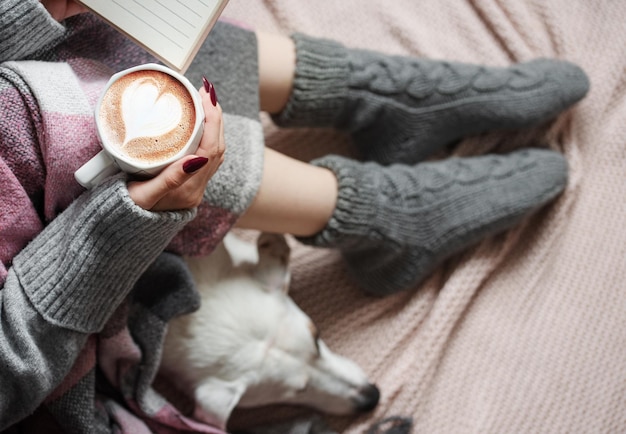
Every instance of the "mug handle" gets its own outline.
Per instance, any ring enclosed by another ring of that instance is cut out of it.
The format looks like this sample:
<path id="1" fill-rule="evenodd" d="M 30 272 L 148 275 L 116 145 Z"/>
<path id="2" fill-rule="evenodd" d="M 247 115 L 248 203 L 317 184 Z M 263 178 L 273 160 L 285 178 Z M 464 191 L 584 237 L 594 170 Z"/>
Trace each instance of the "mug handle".
<path id="1" fill-rule="evenodd" d="M 74 174 L 75 178 L 79 184 L 88 189 L 92 188 L 106 178 L 120 171 L 112 158 L 103 149 L 101 151 L 80 167 Z"/>

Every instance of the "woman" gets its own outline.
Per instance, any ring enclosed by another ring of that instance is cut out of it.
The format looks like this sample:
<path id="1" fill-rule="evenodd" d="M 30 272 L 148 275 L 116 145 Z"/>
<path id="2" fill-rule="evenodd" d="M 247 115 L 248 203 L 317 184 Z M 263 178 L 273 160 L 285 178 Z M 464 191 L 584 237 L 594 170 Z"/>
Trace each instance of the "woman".
<path id="1" fill-rule="evenodd" d="M 531 148 L 504 155 L 422 162 L 464 135 L 495 129 L 532 126 L 556 115 L 583 97 L 589 85 L 582 70 L 566 62 L 542 60 L 500 69 L 396 57 L 346 48 L 334 42 L 297 35 L 287 38 L 262 35 L 219 22 L 187 74 L 194 81 L 204 74 L 214 83 L 201 88 L 207 120 L 199 152 L 174 164 L 153 179 L 141 182 L 118 175 L 87 192 L 74 182 L 72 172 L 99 150 L 91 118 L 93 103 L 112 72 L 155 59 L 89 14 L 62 20 L 85 10 L 70 0 L 1 0 L 0 97 L 4 116 L 0 130 L 0 164 L 3 198 L 0 208 L 0 277 L 2 308 L 0 340 L 0 429 L 21 429 L 27 432 L 177 430 L 220 433 L 222 428 L 184 418 L 151 388 L 158 364 L 160 340 L 168 319 L 195 308 L 193 286 L 177 253 L 208 254 L 233 225 L 261 230 L 287 232 L 312 245 L 339 248 L 364 291 L 380 295 L 414 287 L 445 259 L 486 237 L 506 229 L 557 195 L 566 184 L 566 162 L 558 153 Z M 308 165 L 264 148 L 258 109 L 269 112 L 280 126 L 332 126 L 350 132 L 367 163 L 329 155 Z"/>

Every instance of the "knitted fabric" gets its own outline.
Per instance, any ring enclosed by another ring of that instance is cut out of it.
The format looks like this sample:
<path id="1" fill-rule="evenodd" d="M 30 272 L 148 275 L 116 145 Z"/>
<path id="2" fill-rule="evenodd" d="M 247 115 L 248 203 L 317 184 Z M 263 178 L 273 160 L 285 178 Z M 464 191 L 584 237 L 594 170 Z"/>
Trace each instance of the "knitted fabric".
<path id="1" fill-rule="evenodd" d="M 526 149 L 506 155 L 491 155 L 468 158 L 453 158 L 410 166 L 400 164 L 383 167 L 374 163 L 360 163 L 339 156 L 329 156 L 313 161 L 312 164 L 331 169 L 337 177 L 339 188 L 336 208 L 326 227 L 313 237 L 300 239 L 317 246 L 338 248 L 346 260 L 351 274 L 365 291 L 374 295 L 388 295 L 398 291 L 413 288 L 424 280 L 446 259 L 485 238 L 509 229 L 532 211 L 536 210 L 564 190 L 567 178 L 567 166 L 563 157 L 555 152 L 536 149 Z"/>
<path id="2" fill-rule="evenodd" d="M 577 65 L 555 59 L 537 59 L 505 68 L 403 56 L 394 56 L 367 50 L 349 49 L 336 42 L 294 33 L 293 38 L 296 48 L 296 65 L 293 92 L 283 111 L 272 118 L 281 126 L 330 126 L 351 132 L 356 145 L 366 159 L 386 164 L 395 163 L 411 164 L 422 161 L 463 137 L 487 131 L 529 127 L 551 119 L 582 98 L 588 91 L 589 83 L 585 74 Z"/>
<path id="3" fill-rule="evenodd" d="M 61 25 L 52 20 L 39 1 L 3 0 L 0 4 L 0 20 L 3 24 L 0 46 L 0 103 L 3 119 L 0 125 L 0 173 L 2 197 L 0 204 L 0 294 L 2 329 L 0 336 L 0 428 L 28 432 L 187 432 L 222 433 L 219 429 L 187 419 L 151 387 L 157 372 L 162 338 L 169 318 L 193 310 L 198 302 L 184 264 L 177 256 L 161 253 L 165 250 L 187 254 L 210 253 L 254 197 L 261 175 L 263 145 L 257 93 L 248 89 L 240 96 L 230 77 L 220 81 L 220 68 L 211 69 L 213 83 L 225 83 L 220 95 L 226 101 L 231 94 L 242 104 L 225 110 L 225 133 L 229 148 L 223 165 L 208 186 L 203 204 L 196 210 L 155 213 L 138 208 L 128 196 L 124 174 L 112 178 L 87 192 L 73 179 L 73 172 L 99 151 L 92 110 L 103 86 L 113 72 L 155 59 L 108 26 L 89 15 L 78 16 Z M 225 32 L 216 46 L 210 37 L 206 49 L 224 58 L 222 51 L 236 53 L 229 57 L 234 64 L 223 61 L 223 71 L 239 71 L 238 81 L 248 79 L 257 68 L 255 35 L 220 23 L 214 29 L 215 35 Z M 23 23 L 37 24 L 27 39 Z"/>
<path id="4" fill-rule="evenodd" d="M 365 296 L 348 276 L 345 262 L 336 251 L 293 244 L 291 297 L 312 317 L 329 347 L 357 361 L 381 390 L 381 402 L 372 414 L 358 417 L 325 418 L 338 433 L 363 434 L 377 420 L 399 415 L 413 418 L 413 433 L 570 433 L 626 432 L 625 392 L 626 300 L 624 296 L 626 231 L 623 223 L 626 212 L 626 113 L 624 77 L 626 66 L 626 3 L 577 0 L 401 0 L 382 2 L 377 0 L 248 2 L 231 0 L 224 14 L 288 36 L 294 30 L 339 41 L 344 45 L 397 54 L 500 66 L 540 57 L 554 57 L 580 65 L 590 78 L 591 87 L 587 96 L 567 113 L 542 128 L 522 133 L 493 133 L 461 142 L 454 153 L 465 156 L 541 143 L 565 153 L 570 173 L 566 190 L 557 200 L 511 231 L 484 242 L 439 267 L 431 277 L 412 291 L 380 299 Z M 306 161 L 332 152 L 352 156 L 358 152 L 346 135 L 310 129 L 284 131 L 267 122 L 267 143 Z M 257 426 L 262 422 L 285 420 L 302 414 L 287 407 L 241 412 L 231 419 L 232 426 Z"/>

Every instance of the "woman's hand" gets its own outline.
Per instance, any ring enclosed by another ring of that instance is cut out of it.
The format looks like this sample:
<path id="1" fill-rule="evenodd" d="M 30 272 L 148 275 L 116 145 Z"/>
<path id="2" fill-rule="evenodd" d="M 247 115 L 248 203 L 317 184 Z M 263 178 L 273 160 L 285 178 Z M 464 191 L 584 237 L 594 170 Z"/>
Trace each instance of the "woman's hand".
<path id="1" fill-rule="evenodd" d="M 204 132 L 198 149 L 194 155 L 187 156 L 169 166 L 154 178 L 144 181 L 132 181 L 128 183 L 128 188 L 131 198 L 142 208 L 153 211 L 166 211 L 192 208 L 200 205 L 207 184 L 224 160 L 225 144 L 223 127 L 222 110 L 216 99 L 212 85 L 208 84 L 200 92 L 205 113 L 205 121 Z"/>
<path id="2" fill-rule="evenodd" d="M 69 17 L 75 15 L 89 11 L 86 7 L 72 0 L 40 0 L 40 1 L 54 19 L 60 22 Z"/>

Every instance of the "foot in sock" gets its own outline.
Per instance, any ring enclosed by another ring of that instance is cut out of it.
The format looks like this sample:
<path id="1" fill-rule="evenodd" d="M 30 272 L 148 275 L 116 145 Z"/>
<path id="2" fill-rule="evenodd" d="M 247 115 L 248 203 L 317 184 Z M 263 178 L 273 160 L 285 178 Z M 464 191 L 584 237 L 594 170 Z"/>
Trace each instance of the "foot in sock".
<path id="1" fill-rule="evenodd" d="M 339 183 L 337 206 L 327 226 L 313 237 L 300 239 L 305 243 L 317 246 L 337 248 L 341 251 L 351 273 L 366 292 L 377 295 L 385 295 L 416 286 L 446 259 L 488 237 L 510 228 L 526 216 L 553 198 L 564 189 L 567 178 L 567 163 L 561 154 L 543 149 L 523 149 L 507 155 L 489 155 L 467 158 L 455 158 L 409 166 L 396 164 L 386 167 L 373 163 L 363 163 L 337 156 L 327 156 L 312 163 L 334 171 Z"/>
<path id="2" fill-rule="evenodd" d="M 553 118 L 582 98 L 590 88 L 588 78 L 579 67 L 566 61 L 541 59 L 502 68 L 388 55 L 364 50 L 348 49 L 335 42 L 297 34 L 293 36 L 296 46 L 296 71 L 293 91 L 285 109 L 273 118 L 279 126 L 335 127 L 351 132 L 364 158 L 386 164 L 397 162 L 411 164 L 422 161 L 451 143 L 469 135 L 496 130 L 514 129 L 536 125 Z"/>

